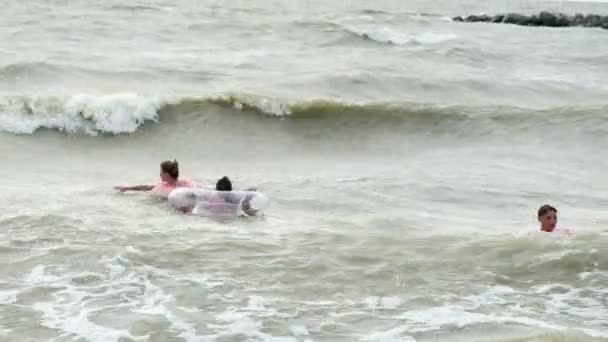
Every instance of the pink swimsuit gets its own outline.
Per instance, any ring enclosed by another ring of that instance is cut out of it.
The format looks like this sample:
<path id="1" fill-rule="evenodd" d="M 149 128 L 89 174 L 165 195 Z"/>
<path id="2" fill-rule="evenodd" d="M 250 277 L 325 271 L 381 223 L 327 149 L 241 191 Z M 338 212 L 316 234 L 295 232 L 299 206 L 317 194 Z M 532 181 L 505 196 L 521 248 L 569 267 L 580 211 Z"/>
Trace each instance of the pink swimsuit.
<path id="1" fill-rule="evenodd" d="M 191 188 L 201 186 L 196 182 L 186 178 L 180 178 L 175 184 L 171 184 L 166 182 L 161 182 L 157 184 L 154 188 L 149 191 L 152 193 L 163 197 L 167 197 L 171 192 L 173 190 L 179 187 L 184 187 Z"/>

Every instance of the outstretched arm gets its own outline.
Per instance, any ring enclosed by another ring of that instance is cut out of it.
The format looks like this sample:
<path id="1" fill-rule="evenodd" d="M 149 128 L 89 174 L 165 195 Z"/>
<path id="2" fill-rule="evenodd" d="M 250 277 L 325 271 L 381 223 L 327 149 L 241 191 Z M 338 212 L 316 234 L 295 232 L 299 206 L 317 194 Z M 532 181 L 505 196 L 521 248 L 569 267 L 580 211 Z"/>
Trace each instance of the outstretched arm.
<path id="1" fill-rule="evenodd" d="M 156 186 L 152 185 L 139 185 L 135 186 L 115 186 L 114 189 L 121 191 L 119 192 L 134 191 L 147 191 L 151 190 Z"/>

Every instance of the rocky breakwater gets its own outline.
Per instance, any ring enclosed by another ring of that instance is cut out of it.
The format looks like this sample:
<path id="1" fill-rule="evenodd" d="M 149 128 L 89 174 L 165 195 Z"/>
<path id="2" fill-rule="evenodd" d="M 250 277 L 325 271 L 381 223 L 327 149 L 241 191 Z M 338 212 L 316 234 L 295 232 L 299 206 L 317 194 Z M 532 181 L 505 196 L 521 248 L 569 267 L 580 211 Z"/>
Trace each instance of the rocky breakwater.
<path id="1" fill-rule="evenodd" d="M 585 27 L 594 27 L 608 29 L 608 16 L 604 16 L 593 14 L 589 14 L 585 15 L 581 14 L 569 15 L 558 13 L 557 14 L 543 11 L 542 13 L 531 15 L 525 15 L 512 13 L 508 14 L 488 15 L 470 15 L 465 17 L 459 16 L 454 17 L 452 21 L 463 22 L 482 22 L 497 23 L 512 24 L 524 26 L 568 27 L 576 26 Z"/>

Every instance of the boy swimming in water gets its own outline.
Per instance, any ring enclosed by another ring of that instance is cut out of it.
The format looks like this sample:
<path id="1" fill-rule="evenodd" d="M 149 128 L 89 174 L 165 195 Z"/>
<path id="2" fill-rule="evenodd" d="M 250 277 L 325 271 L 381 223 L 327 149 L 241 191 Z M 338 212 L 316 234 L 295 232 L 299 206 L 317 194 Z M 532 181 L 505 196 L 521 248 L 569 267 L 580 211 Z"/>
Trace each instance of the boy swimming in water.
<path id="1" fill-rule="evenodd" d="M 538 220 L 541 225 L 541 231 L 548 232 L 553 232 L 556 226 L 557 222 L 557 209 L 552 206 L 548 205 L 544 205 L 539 208 L 538 213 Z"/>
<path id="2" fill-rule="evenodd" d="M 171 161 L 166 160 L 160 164 L 160 176 L 161 182 L 154 185 L 119 186 L 113 187 L 121 192 L 130 191 L 146 191 L 156 193 L 163 196 L 167 196 L 174 189 L 180 187 L 195 187 L 199 186 L 197 183 L 189 179 L 183 178 L 179 178 L 179 166 L 177 160 Z"/>

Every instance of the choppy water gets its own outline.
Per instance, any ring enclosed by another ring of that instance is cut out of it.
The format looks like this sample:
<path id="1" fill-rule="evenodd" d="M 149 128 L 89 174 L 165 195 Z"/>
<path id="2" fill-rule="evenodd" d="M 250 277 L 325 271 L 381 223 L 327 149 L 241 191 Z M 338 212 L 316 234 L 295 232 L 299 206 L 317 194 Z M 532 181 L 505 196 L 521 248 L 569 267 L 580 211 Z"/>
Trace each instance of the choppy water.
<path id="1" fill-rule="evenodd" d="M 253 2 L 96 2 L 72 1 L 0 2 L 4 9 L 0 26 L 0 186 L 0 251 L 3 263 L 0 273 L 0 340 L 19 341 L 587 341 L 608 339 L 608 233 L 607 194 L 608 70 L 607 30 L 580 28 L 557 29 L 451 22 L 449 16 L 483 13 L 556 11 L 606 14 L 605 3 L 508 1 L 412 2 Z M 156 182 L 160 160 L 178 158 L 182 173 L 209 185 L 227 174 L 239 188 L 255 185 L 273 200 L 263 219 L 221 221 L 177 214 L 164 201 L 140 195 L 114 193 L 112 185 Z M 573 237 L 537 233 L 536 210 L 546 202 L 559 208 L 560 223 L 577 231 Z"/>

